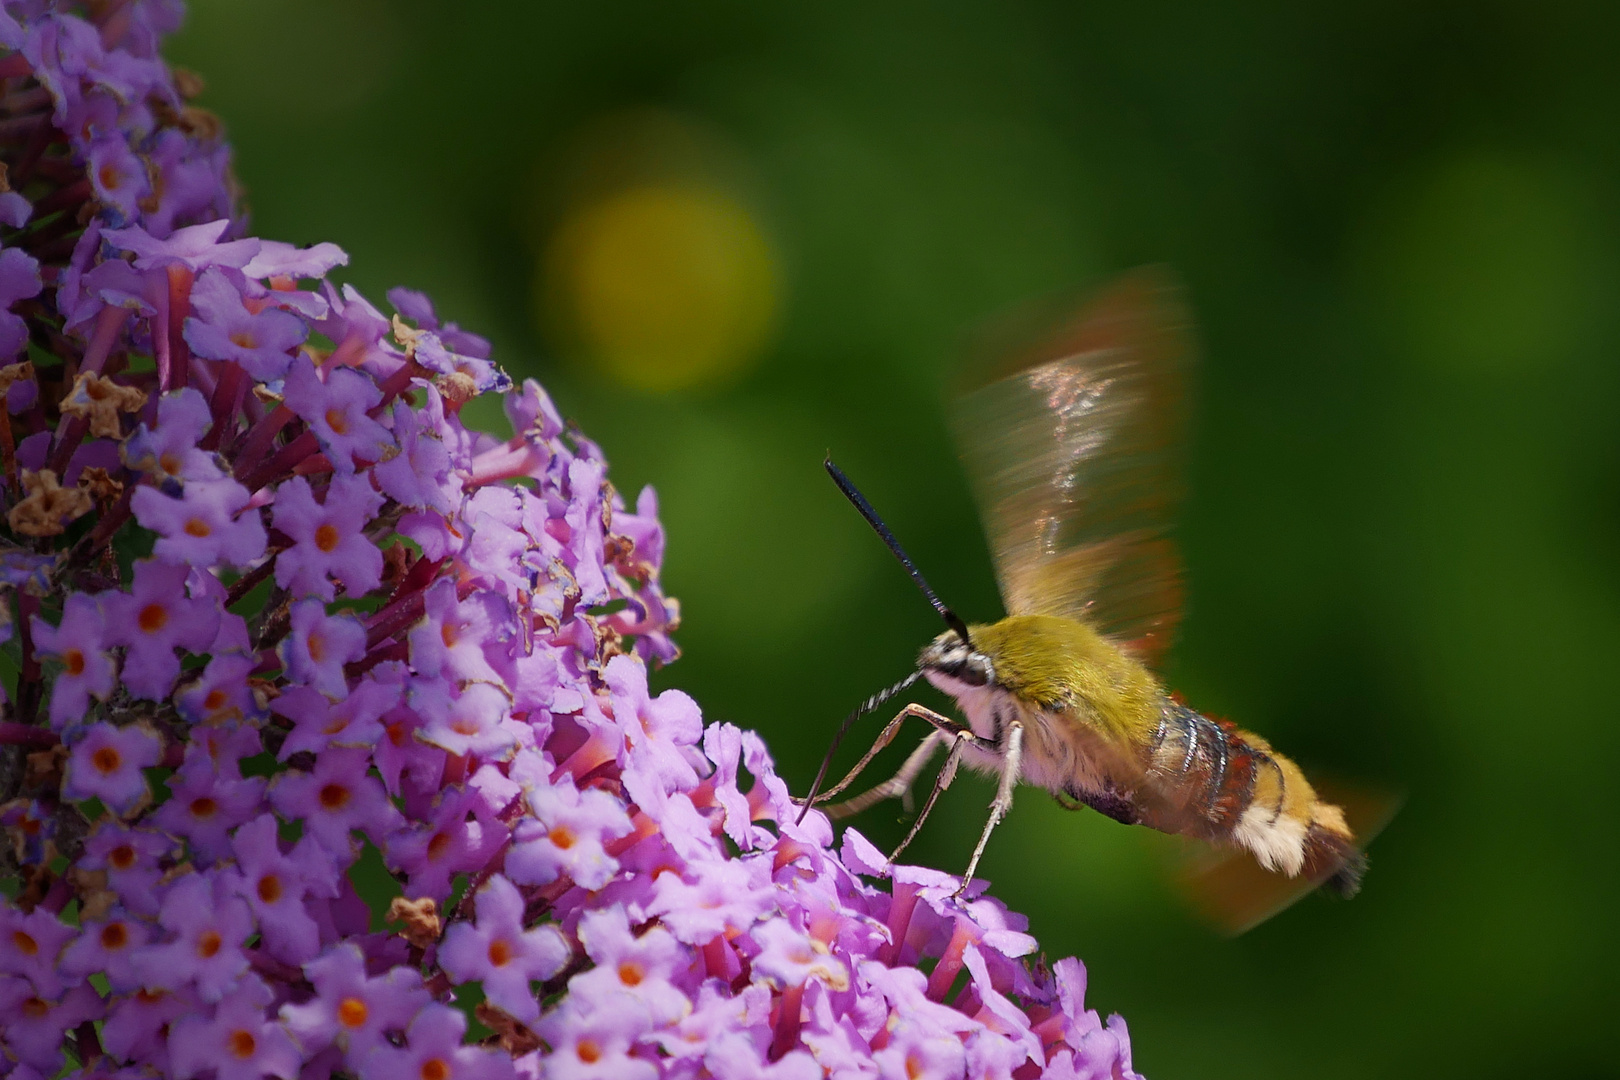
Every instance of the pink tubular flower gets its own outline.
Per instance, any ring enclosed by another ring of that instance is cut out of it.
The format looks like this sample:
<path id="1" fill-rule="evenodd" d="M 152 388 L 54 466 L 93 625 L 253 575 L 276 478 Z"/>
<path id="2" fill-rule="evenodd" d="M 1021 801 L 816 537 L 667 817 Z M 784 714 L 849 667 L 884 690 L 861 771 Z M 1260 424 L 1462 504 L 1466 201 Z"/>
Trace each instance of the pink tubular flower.
<path id="1" fill-rule="evenodd" d="M 704 719 L 682 691 L 649 692 L 648 667 L 673 661 L 679 608 L 660 583 L 665 537 L 650 487 L 628 505 L 611 484 L 602 450 L 567 423 L 538 383 L 512 387 L 483 339 L 441 319 L 421 293 L 391 290 L 392 315 L 325 276 L 348 258 L 330 243 L 301 247 L 253 237 L 237 206 L 221 127 L 187 104 L 156 47 L 181 18 L 181 0 L 0 0 L 0 174 L 19 190 L 0 192 L 0 365 L 8 368 L 1 437 L 0 647 L 6 652 L 10 800 L 0 804 L 9 877 L 0 893 L 0 1070 L 10 1080 L 293 1080 L 539 1080 L 983 1078 L 1137 1080 L 1124 1021 L 1086 1009 L 1079 961 L 1038 964 L 1023 921 L 973 885 L 961 900 L 951 876 L 887 862 L 857 833 L 798 810 L 758 734 Z M 469 429 L 461 409 L 481 393 L 512 422 L 509 439 Z M 464 1007 L 482 990 L 476 1016 L 494 1035 L 472 1046 Z"/>

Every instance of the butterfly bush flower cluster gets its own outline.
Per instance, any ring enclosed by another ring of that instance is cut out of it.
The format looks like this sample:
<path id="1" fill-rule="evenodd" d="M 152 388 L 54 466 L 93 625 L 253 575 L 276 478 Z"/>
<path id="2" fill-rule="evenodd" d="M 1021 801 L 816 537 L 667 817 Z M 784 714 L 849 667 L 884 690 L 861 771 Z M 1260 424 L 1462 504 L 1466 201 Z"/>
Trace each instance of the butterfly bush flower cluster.
<path id="1" fill-rule="evenodd" d="M 646 667 L 673 659 L 677 609 L 658 584 L 664 539 L 650 489 L 629 505 L 610 487 L 599 448 L 563 422 L 538 384 L 512 387 L 481 339 L 441 320 L 423 295 L 395 289 L 388 313 L 328 276 L 347 256 L 330 243 L 300 248 L 247 235 L 216 121 L 187 102 L 197 80 L 166 68 L 156 46 L 181 16 L 174 0 L 67 4 L 6 0 L 0 7 L 0 625 L 7 696 L 0 738 L 0 1073 L 9 1076 L 479 1080 L 512 1078 L 1133 1077 L 1124 1022 L 1086 1010 L 1079 962 L 1040 963 L 1022 921 L 976 889 L 955 901 L 953 878 L 885 860 L 855 831 L 837 845 L 824 815 L 800 816 L 756 734 L 703 719 L 684 693 L 649 693 Z M 481 394 L 500 395 L 516 435 L 505 440 L 464 427 L 461 407 Z M 361 896 L 356 865 L 370 862 L 390 894 Z"/>

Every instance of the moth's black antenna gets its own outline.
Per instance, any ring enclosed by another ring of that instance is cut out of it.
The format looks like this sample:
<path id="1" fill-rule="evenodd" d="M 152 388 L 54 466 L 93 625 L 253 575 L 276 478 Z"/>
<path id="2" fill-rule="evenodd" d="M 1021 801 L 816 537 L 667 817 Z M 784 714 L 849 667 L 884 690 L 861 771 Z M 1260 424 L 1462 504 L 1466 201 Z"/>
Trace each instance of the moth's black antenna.
<path id="1" fill-rule="evenodd" d="M 835 753 L 844 738 L 859 718 L 870 712 L 914 683 L 923 673 L 919 670 L 911 673 L 897 683 L 865 700 L 847 716 L 825 754 L 803 806 L 797 822 L 801 822 L 815 803 Z"/>
<path id="2" fill-rule="evenodd" d="M 966 623 L 949 608 L 942 603 L 912 562 L 893 535 L 865 498 L 838 466 L 828 457 L 824 462 L 824 466 L 836 484 L 878 534 L 919 587 L 927 599 L 949 627 L 971 651 L 972 647 Z"/>

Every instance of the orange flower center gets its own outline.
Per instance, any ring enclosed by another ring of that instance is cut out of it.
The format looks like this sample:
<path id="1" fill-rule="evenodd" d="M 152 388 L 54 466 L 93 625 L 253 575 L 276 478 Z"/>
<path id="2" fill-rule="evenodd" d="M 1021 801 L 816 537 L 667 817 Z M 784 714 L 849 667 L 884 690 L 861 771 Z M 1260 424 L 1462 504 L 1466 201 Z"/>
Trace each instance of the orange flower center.
<path id="1" fill-rule="evenodd" d="M 216 801 L 210 797 L 202 796 L 192 801 L 189 808 L 194 817 L 204 819 L 211 817 L 219 809 Z"/>
<path id="2" fill-rule="evenodd" d="M 71 676 L 80 676 L 84 671 L 86 666 L 84 654 L 81 650 L 70 648 L 62 655 L 66 673 Z"/>
<path id="3" fill-rule="evenodd" d="M 135 862 L 135 852 L 130 845 L 125 844 L 112 849 L 108 855 L 108 861 L 114 868 L 122 870 L 129 869 Z"/>
<path id="4" fill-rule="evenodd" d="M 223 944 L 221 936 L 217 931 L 208 930 L 199 937 L 196 947 L 196 951 L 199 956 L 205 959 L 211 958 L 219 952 Z"/>
<path id="5" fill-rule="evenodd" d="M 448 1080 L 450 1072 L 448 1065 L 440 1058 L 430 1058 L 422 1063 L 419 1072 L 420 1080 Z"/>
<path id="6" fill-rule="evenodd" d="M 225 690 L 217 688 L 210 691 L 206 696 L 203 703 L 205 711 L 212 712 L 217 711 L 225 705 L 228 699 L 228 695 Z"/>
<path id="7" fill-rule="evenodd" d="M 13 932 L 12 939 L 17 950 L 26 956 L 35 956 L 39 950 L 36 940 L 26 932 L 18 930 Z"/>
<path id="8" fill-rule="evenodd" d="M 230 1049 L 233 1055 L 241 1059 L 251 1058 L 256 1050 L 256 1039 L 252 1033 L 243 1029 L 238 1029 L 231 1033 L 230 1042 Z"/>
<path id="9" fill-rule="evenodd" d="M 319 800 L 322 806 L 329 810 L 336 810 L 345 805 L 349 798 L 350 793 L 348 788 L 340 784 L 330 783 L 323 786 L 319 793 Z"/>
<path id="10" fill-rule="evenodd" d="M 307 638 L 307 650 L 312 662 L 320 664 L 324 656 L 324 641 L 318 632 L 311 632 Z"/>
<path id="11" fill-rule="evenodd" d="M 267 904 L 272 904 L 279 900 L 283 891 L 278 877 L 273 874 L 265 874 L 258 882 L 256 891 L 261 901 Z"/>
<path id="12" fill-rule="evenodd" d="M 315 546 L 324 553 L 331 553 L 337 546 L 340 539 L 339 531 L 332 524 L 323 524 L 315 530 L 314 539 Z"/>
<path id="13" fill-rule="evenodd" d="M 128 933 L 123 922 L 112 922 L 103 927 L 99 935 L 101 944 L 105 949 L 112 950 L 122 949 L 128 942 Z"/>
<path id="14" fill-rule="evenodd" d="M 49 1012 L 50 1006 L 44 1001 L 37 997 L 31 997 L 24 1002 L 22 1007 L 25 1015 L 33 1019 L 41 1018 Z"/>
<path id="15" fill-rule="evenodd" d="M 343 435 L 347 433 L 348 425 L 348 418 L 345 412 L 338 408 L 332 408 L 325 413 L 325 421 L 334 434 Z"/>
<path id="16" fill-rule="evenodd" d="M 105 776 L 117 772 L 123 762 L 117 749 L 111 746 L 103 746 L 95 751 L 91 757 L 92 765 Z"/>
<path id="17" fill-rule="evenodd" d="M 146 633 L 155 633 L 164 628 L 168 620 L 168 613 L 165 606 L 154 602 L 142 608 L 138 615 L 137 621 L 141 630 Z"/>
<path id="18" fill-rule="evenodd" d="M 356 1028 L 362 1025 L 366 1022 L 369 1012 L 367 1005 L 361 999 L 353 997 L 346 997 L 340 1002 L 337 1011 L 337 1016 L 340 1022 L 347 1027 Z"/>
<path id="19" fill-rule="evenodd" d="M 256 339 L 252 334 L 245 331 L 238 331 L 228 336 L 231 342 L 239 347 L 246 349 L 253 349 L 257 348 L 257 343 Z"/>
<path id="20" fill-rule="evenodd" d="M 600 1046 L 592 1039 L 582 1039 L 576 1045 L 576 1055 L 583 1062 L 587 1064 L 595 1064 L 602 1056 Z"/>
<path id="21" fill-rule="evenodd" d="M 426 851 L 429 859 L 439 859 L 451 842 L 451 838 L 447 833 L 438 832 L 429 841 Z"/>
<path id="22" fill-rule="evenodd" d="M 645 972 L 641 965 L 634 962 L 627 961 L 620 964 L 618 968 L 618 974 L 623 984 L 630 987 L 638 986 L 645 976 Z"/>
<path id="23" fill-rule="evenodd" d="M 557 826 L 548 831 L 548 838 L 555 847 L 566 850 L 573 846 L 577 838 L 573 831 L 565 826 Z"/>
<path id="24" fill-rule="evenodd" d="M 511 960 L 511 948 L 504 939 L 496 939 L 489 944 L 487 955 L 491 964 L 497 967 L 503 966 Z"/>
<path id="25" fill-rule="evenodd" d="M 191 518 L 185 524 L 184 531 L 189 535 L 195 538 L 205 538 L 211 535 L 212 529 L 208 523 L 199 518 Z"/>

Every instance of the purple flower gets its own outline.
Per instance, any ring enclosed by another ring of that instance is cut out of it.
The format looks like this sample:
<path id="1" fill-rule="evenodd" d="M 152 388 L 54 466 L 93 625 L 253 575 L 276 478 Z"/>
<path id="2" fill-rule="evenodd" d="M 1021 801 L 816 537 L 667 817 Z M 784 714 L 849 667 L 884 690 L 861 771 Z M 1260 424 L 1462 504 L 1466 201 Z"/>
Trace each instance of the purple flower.
<path id="1" fill-rule="evenodd" d="M 49 715 L 52 725 L 59 729 L 81 718 L 88 712 L 91 699 L 106 700 L 115 687 L 116 661 L 105 648 L 107 631 L 98 597 L 82 593 L 72 593 L 66 599 L 60 626 L 53 628 L 36 616 L 32 617 L 32 632 L 36 649 L 61 661 L 62 671 L 54 683 Z"/>
<path id="2" fill-rule="evenodd" d="M 278 756 L 283 760 L 298 752 L 325 750 L 328 746 L 367 747 L 374 746 L 386 731 L 379 720 L 397 701 L 399 692 L 397 687 L 368 678 L 360 682 L 343 701 L 334 703 L 311 687 L 294 686 L 280 696 L 273 706 L 275 712 L 292 720 L 295 726 L 285 740 Z"/>
<path id="3" fill-rule="evenodd" d="M 127 646 L 123 683 L 138 697 L 159 700 L 167 695 L 181 669 L 174 651 L 178 646 L 194 653 L 209 649 L 220 621 L 217 606 L 202 600 L 188 599 L 185 594 L 186 567 L 157 560 L 146 560 L 136 563 L 134 584 L 130 593 L 102 594 L 108 632 L 107 643 Z"/>
<path id="4" fill-rule="evenodd" d="M 187 387 L 160 397 L 157 408 L 157 424 L 154 430 L 143 423 L 124 442 L 120 449 L 124 461 L 129 467 L 146 473 L 161 485 L 166 480 L 214 480 L 224 475 L 214 458 L 197 447 L 212 421 L 207 402 L 197 390 Z"/>
<path id="5" fill-rule="evenodd" d="M 63 797 L 78 800 L 97 798 L 121 814 L 130 813 L 149 796 L 146 778 L 140 770 L 156 765 L 162 755 L 162 738 L 147 723 L 139 722 L 121 728 L 105 723 L 95 724 L 72 745 L 62 789 Z"/>
<path id="6" fill-rule="evenodd" d="M 403 1049 L 387 1043 L 376 1046 L 366 1055 L 359 1068 L 360 1080 L 494 1080 L 513 1080 L 515 1073 L 510 1058 L 503 1054 L 461 1045 L 467 1022 L 457 1009 L 431 1002 L 418 1013 L 406 1031 Z"/>
<path id="7" fill-rule="evenodd" d="M 79 935 L 61 954 L 59 965 L 62 972 L 73 977 L 82 978 L 93 973 L 103 973 L 114 992 L 127 993 L 139 989 L 141 980 L 133 960 L 134 954 L 150 937 L 151 929 L 148 923 L 116 910 L 105 919 L 84 924 Z"/>
<path id="8" fill-rule="evenodd" d="M 176 936 L 168 943 L 145 946 L 135 954 L 134 965 L 146 987 L 174 991 L 190 985 L 206 1001 L 217 1002 L 239 982 L 249 963 L 241 948 L 253 928 L 253 919 L 245 903 L 233 893 L 227 878 L 191 873 L 173 883 L 164 898 L 158 919 L 161 925 Z"/>
<path id="9" fill-rule="evenodd" d="M 387 429 L 368 416 L 368 411 L 380 402 L 380 391 L 370 378 L 350 368 L 335 368 L 326 373 L 324 380 L 306 355 L 301 355 L 294 360 L 286 377 L 285 399 L 287 404 L 316 434 L 334 469 L 341 473 L 353 473 L 355 458 L 368 462 L 380 461 L 396 445 Z"/>
<path id="10" fill-rule="evenodd" d="M 182 716 L 192 724 L 218 725 L 259 719 L 264 711 L 253 693 L 249 678 L 256 664 L 255 658 L 240 654 L 224 653 L 214 655 L 197 680 L 188 684 L 174 695 L 176 704 Z"/>
<path id="11" fill-rule="evenodd" d="M 105 872 L 108 886 L 130 910 L 148 916 L 157 914 L 160 905 L 156 887 L 163 874 L 158 861 L 169 854 L 177 845 L 175 840 L 161 833 L 127 827 L 113 818 L 104 818 L 86 840 L 84 855 L 80 864 L 85 870 Z"/>
<path id="12" fill-rule="evenodd" d="M 84 1022 L 97 1018 L 102 1011 L 102 1004 L 94 989 L 87 984 L 80 984 L 57 1000 L 29 992 L 26 983 L 16 980 L 0 985 L 0 1013 L 9 1018 L 5 1030 L 5 1045 L 25 1067 L 30 1066 L 37 1070 L 36 1076 L 52 1076 L 60 1070 L 63 1063 L 62 1049 L 66 1032 Z M 14 1074 L 28 1075 L 26 1069 L 19 1069 Z"/>
<path id="13" fill-rule="evenodd" d="M 0 359 L 8 362 L 21 351 L 28 338 L 28 328 L 23 318 L 8 310 L 19 301 L 37 296 L 43 288 L 38 261 L 18 248 L 0 249 Z"/>
<path id="14" fill-rule="evenodd" d="M 614 714 L 623 729 L 628 767 L 655 775 L 662 784 L 673 790 L 688 790 L 696 785 L 698 778 L 693 762 L 703 760 L 694 749 L 702 735 L 701 714 L 695 702 L 680 690 L 667 690 L 654 699 L 649 697 L 645 666 L 628 656 L 615 656 L 603 669 L 603 680 L 612 694 Z"/>
<path id="15" fill-rule="evenodd" d="M 282 646 L 282 654 L 289 676 L 298 682 L 314 688 L 334 700 L 343 699 L 349 691 L 343 666 L 364 656 L 366 636 L 365 628 L 352 615 L 327 615 L 324 604 L 318 600 L 302 600 L 291 606 L 291 630 Z"/>
<path id="16" fill-rule="evenodd" d="M 487 1000 L 525 1023 L 539 1017 L 538 1004 L 530 982 L 545 979 L 559 972 L 570 955 L 570 947 L 555 926 L 544 926 L 524 930 L 524 900 L 514 885 L 498 873 L 489 878 L 476 894 L 476 923 L 456 923 L 449 930 L 439 952 L 439 963 L 452 978 L 460 981 L 481 980 Z"/>
<path id="17" fill-rule="evenodd" d="M 259 241 L 255 239 L 227 241 L 221 239 L 231 224 L 228 219 L 222 219 L 176 229 L 164 239 L 159 239 L 140 226 L 103 230 L 102 236 L 111 247 L 134 253 L 133 265 L 139 270 L 155 269 L 170 266 L 183 266 L 197 273 L 212 265 L 240 269 L 258 253 Z"/>
<path id="18" fill-rule="evenodd" d="M 305 837 L 287 854 L 282 854 L 277 836 L 277 821 L 271 814 L 263 814 L 238 828 L 231 841 L 237 860 L 236 892 L 247 901 L 259 926 L 266 950 L 277 959 L 295 966 L 314 957 L 319 950 L 319 929 L 303 902 L 309 892 L 330 897 L 337 895 L 336 872 L 326 855 L 317 848 L 312 837 Z"/>
<path id="19" fill-rule="evenodd" d="M 473 753 L 486 760 L 504 760 L 516 748 L 516 735 L 505 726 L 510 704 L 504 692 L 494 684 L 471 683 L 457 695 L 449 695 L 441 685 L 430 683 L 412 694 L 412 704 L 417 713 L 428 718 L 416 734 L 417 739 L 455 754 Z"/>
<path id="20" fill-rule="evenodd" d="M 651 1019 L 634 999 L 627 999 L 613 1009 L 584 1010 L 571 1001 L 549 1014 L 536 1025 L 536 1031 L 553 1050 L 546 1059 L 547 1075 L 562 1080 L 657 1080 L 659 1070 L 651 1055 L 639 1056 L 635 1054 L 636 1043 L 653 1027 Z"/>
<path id="21" fill-rule="evenodd" d="M 490 664 L 483 646 L 510 617 L 510 612 L 497 595 L 484 591 L 458 601 L 455 583 L 441 578 L 424 593 L 425 615 L 423 621 L 411 630 L 409 637 L 411 665 L 419 675 L 499 682 L 501 677 Z"/>
<path id="22" fill-rule="evenodd" d="M 87 170 L 98 198 L 117 209 L 125 221 L 138 216 L 138 201 L 150 191 L 145 169 L 124 138 L 113 135 L 96 139 L 91 145 Z"/>
<path id="23" fill-rule="evenodd" d="M 226 856 L 229 851 L 229 832 L 257 813 L 261 805 L 266 782 L 263 777 L 233 778 L 214 770 L 206 759 L 188 755 L 187 765 L 167 780 L 172 795 L 153 815 L 152 824 L 187 841 L 194 859 L 206 865 Z"/>
<path id="24" fill-rule="evenodd" d="M 644 1009 L 656 1027 L 678 1022 L 692 1010 L 692 1002 L 676 984 L 676 979 L 684 980 L 693 958 L 663 926 L 652 926 L 638 936 L 632 932 L 627 914 L 620 904 L 603 910 L 586 911 L 581 917 L 575 933 L 595 967 L 570 980 L 570 994 L 591 1008 L 604 1009 L 613 1007 L 617 995 L 629 995 Z"/>
<path id="25" fill-rule="evenodd" d="M 534 817 L 523 820 L 514 832 L 514 841 L 506 861 L 507 872 L 519 883 L 547 884 L 565 875 L 586 889 L 600 889 L 618 872 L 618 862 L 605 851 L 607 841 L 631 832 L 631 822 L 621 802 L 597 788 L 576 789 L 565 775 L 556 785 L 531 789 L 527 797 Z"/>
<path id="26" fill-rule="evenodd" d="M 354 943 L 345 941 L 305 964 L 303 970 L 317 992 L 307 1003 L 282 1005 L 280 1016 L 306 1054 L 334 1044 L 342 1050 L 344 1063 L 356 1069 L 374 1047 L 388 1045 L 384 1032 L 406 1030 L 415 1016 L 433 999 L 415 970 L 395 966 L 381 977 L 368 977 L 364 956 Z"/>
<path id="27" fill-rule="evenodd" d="M 312 773 L 281 773 L 271 791 L 271 802 L 284 817 L 303 821 L 306 834 L 318 841 L 329 853 L 347 860 L 352 857 L 350 830 L 362 829 L 378 846 L 399 822 L 398 812 L 387 798 L 379 780 L 367 774 L 368 757 L 364 751 L 333 748 L 318 756 Z"/>
<path id="28" fill-rule="evenodd" d="M 449 493 L 451 461 L 433 418 L 435 411 L 442 419 L 443 409 L 437 391 L 430 386 L 422 390 L 428 398 L 427 416 L 423 417 L 403 402 L 396 404 L 392 418 L 393 436 L 399 448 L 399 453 L 378 463 L 373 471 L 381 490 L 403 506 L 446 514 L 454 507 Z"/>
<path id="29" fill-rule="evenodd" d="M 178 497 L 170 496 L 146 485 L 135 489 L 132 505 L 139 523 L 159 535 L 154 551 L 160 559 L 202 566 L 221 564 L 244 568 L 264 554 L 266 534 L 256 510 L 247 510 L 251 494 L 235 480 L 223 479 L 187 481 Z"/>
<path id="30" fill-rule="evenodd" d="M 505 838 L 504 831 L 497 832 L 494 818 L 477 792 L 463 785 L 442 790 L 436 803 L 422 816 L 427 819 L 422 825 L 395 833 L 388 838 L 387 855 L 391 867 L 408 875 L 407 895 L 441 900 L 449 894 L 452 875 L 483 867 L 500 847 Z"/>
<path id="31" fill-rule="evenodd" d="M 237 363 L 255 380 L 269 382 L 284 378 L 292 361 L 291 352 L 308 337 L 308 329 L 303 320 L 288 312 L 271 307 L 251 311 L 238 288 L 222 269 L 208 269 L 198 276 L 191 293 L 191 308 L 198 314 L 186 320 L 184 337 L 197 356 Z"/>
<path id="32" fill-rule="evenodd" d="M 326 489 L 319 503 L 305 478 L 294 477 L 278 488 L 273 519 L 274 526 L 295 542 L 277 556 L 275 576 L 277 583 L 295 597 L 314 596 L 330 601 L 335 592 L 329 577 L 341 581 L 348 596 L 362 596 L 380 583 L 383 566 L 382 552 L 362 532 L 384 503 L 364 476 L 337 476 Z"/>
<path id="33" fill-rule="evenodd" d="M 175 1077 L 186 1080 L 211 1069 L 218 1080 L 260 1080 L 265 1074 L 289 1080 L 298 1075 L 301 1058 L 287 1030 L 265 1016 L 273 994 L 261 979 L 250 974 L 219 1002 L 210 1018 L 188 1017 L 173 1025 L 168 1042 Z"/>
<path id="34" fill-rule="evenodd" d="M 65 943 L 75 936 L 75 930 L 61 923 L 53 913 L 39 908 L 27 913 L 10 908 L 0 908 L 0 972 L 26 977 L 41 996 L 56 997 L 64 986 L 57 970 L 57 958 Z"/>
<path id="35" fill-rule="evenodd" d="M 289 279 L 324 278 L 334 267 L 348 264 L 348 255 L 336 244 L 325 242 L 303 248 L 277 241 L 260 240 L 259 252 L 241 269 L 245 277 L 255 279 L 278 278 Z"/>

